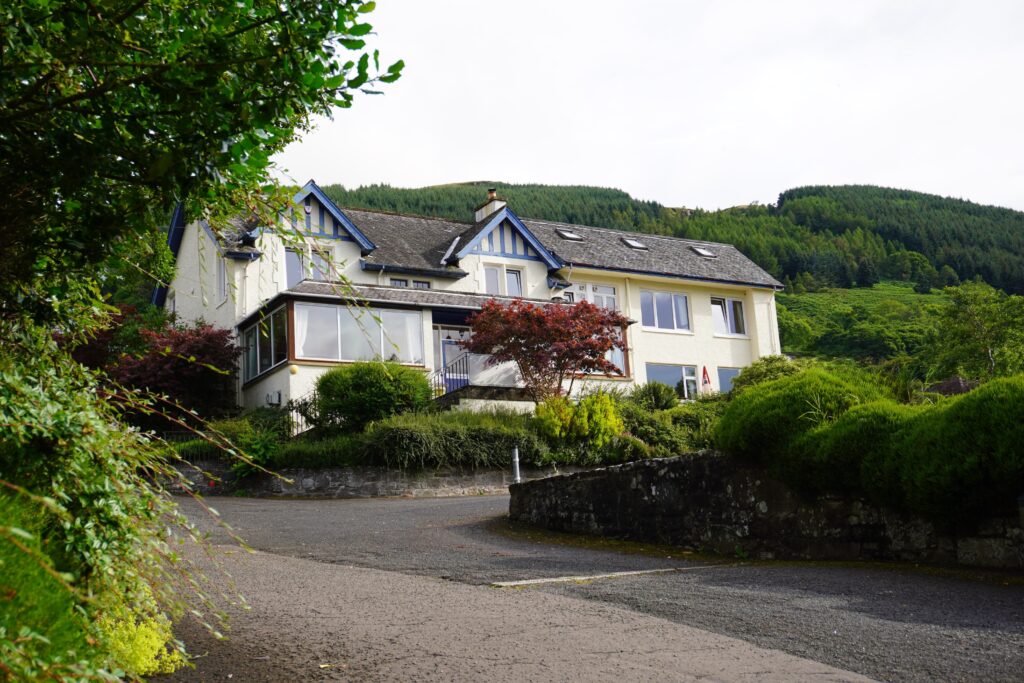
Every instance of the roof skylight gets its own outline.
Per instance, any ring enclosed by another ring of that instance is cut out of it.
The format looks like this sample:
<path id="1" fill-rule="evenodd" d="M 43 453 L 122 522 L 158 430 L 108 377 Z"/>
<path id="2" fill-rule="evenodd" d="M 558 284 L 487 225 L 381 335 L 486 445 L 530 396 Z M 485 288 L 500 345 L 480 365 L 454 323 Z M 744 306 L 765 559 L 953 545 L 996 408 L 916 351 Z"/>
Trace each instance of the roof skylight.
<path id="1" fill-rule="evenodd" d="M 716 254 L 710 250 L 706 248 L 697 246 L 691 246 L 691 249 L 697 254 L 702 257 L 707 258 L 717 258 Z"/>
<path id="2" fill-rule="evenodd" d="M 633 249 L 640 250 L 647 250 L 648 248 L 645 244 L 636 239 L 623 237 L 622 240 L 627 246 Z"/>
<path id="3" fill-rule="evenodd" d="M 583 237 L 577 233 L 571 230 L 558 228 L 556 232 L 561 238 L 572 241 L 582 241 Z"/>

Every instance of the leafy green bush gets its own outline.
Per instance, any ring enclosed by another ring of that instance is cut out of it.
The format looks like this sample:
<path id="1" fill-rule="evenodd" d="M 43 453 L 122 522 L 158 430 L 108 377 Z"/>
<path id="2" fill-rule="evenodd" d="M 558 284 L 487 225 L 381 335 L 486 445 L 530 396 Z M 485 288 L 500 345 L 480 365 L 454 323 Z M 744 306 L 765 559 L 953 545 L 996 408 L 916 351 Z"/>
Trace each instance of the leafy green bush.
<path id="1" fill-rule="evenodd" d="M 619 412 L 624 424 L 624 433 L 641 441 L 649 447 L 651 457 L 668 457 L 681 454 L 691 449 L 686 430 L 675 425 L 671 418 L 671 411 L 650 411 L 631 401 L 626 401 L 619 404 Z"/>
<path id="2" fill-rule="evenodd" d="M 637 385 L 629 395 L 629 399 L 639 405 L 649 410 L 666 410 L 679 405 L 679 398 L 676 394 L 676 390 L 660 382 L 648 382 L 641 385 Z"/>
<path id="3" fill-rule="evenodd" d="M 771 355 L 759 359 L 747 367 L 742 369 L 739 375 L 732 380 L 731 396 L 737 396 L 747 388 L 780 378 L 797 374 L 801 370 L 800 366 L 781 355 Z"/>
<path id="4" fill-rule="evenodd" d="M 5 674 L 4 680 L 35 680 L 42 672 L 35 662 L 63 663 L 87 671 L 92 663 L 102 663 L 103 655 L 90 640 L 88 624 L 77 610 L 74 594 L 49 572 L 54 571 L 50 559 L 42 553 L 39 538 L 39 505 L 0 494 L 0 615 L 0 668 Z M 20 638 L 21 647 L 13 646 L 13 638 Z"/>
<path id="5" fill-rule="evenodd" d="M 688 443 L 691 448 L 700 449 L 710 448 L 714 446 L 714 430 L 728 403 L 728 395 L 719 394 L 702 395 L 695 400 L 684 403 L 666 412 L 672 424 L 686 432 Z"/>
<path id="6" fill-rule="evenodd" d="M 852 382 L 819 368 L 812 368 L 803 372 L 749 388 L 731 401 L 719 421 L 715 431 L 715 442 L 719 448 L 744 459 L 771 465 L 778 463 L 794 440 L 814 427 L 834 421 L 853 406 L 879 397 L 878 391 L 859 382 Z"/>
<path id="7" fill-rule="evenodd" d="M 295 468 L 305 468 L 312 469 L 332 467 L 348 467 L 362 465 L 365 461 L 365 438 L 361 435 L 347 435 L 343 434 L 320 440 L 297 439 L 281 445 L 270 464 L 274 469 Z"/>
<path id="8" fill-rule="evenodd" d="M 776 471 L 786 482 L 805 495 L 832 493 L 858 495 L 867 494 L 877 502 L 893 506 L 901 506 L 898 470 L 899 454 L 894 448 L 896 437 L 921 411 L 921 407 L 898 404 L 890 400 L 878 400 L 853 407 L 834 422 L 811 429 L 795 440 L 776 465 Z"/>
<path id="9" fill-rule="evenodd" d="M 900 433 L 894 447 L 900 455 L 898 465 L 901 485 L 908 509 L 944 524 L 968 523 L 988 515 L 1013 515 L 1016 511 L 1016 498 L 1024 489 L 1024 375 L 990 381 L 970 392 L 928 408 Z"/>
<path id="10" fill-rule="evenodd" d="M 615 400 L 607 393 L 593 393 L 582 398 L 575 405 L 565 397 L 553 397 L 538 405 L 536 411 L 536 424 L 541 435 L 545 437 L 553 448 L 563 452 L 567 460 L 575 462 L 601 462 L 603 458 L 601 452 L 612 444 L 613 440 L 622 433 L 624 425 L 618 414 Z"/>
<path id="11" fill-rule="evenodd" d="M 476 413 L 466 412 L 446 412 L 442 413 L 410 413 L 394 416 L 371 424 L 365 432 L 365 451 L 367 463 L 405 470 L 416 470 L 447 467 L 471 469 L 490 467 L 510 467 L 512 447 L 518 444 L 521 463 L 528 465 L 544 464 L 548 449 L 547 444 L 535 433 L 530 416 L 507 412 Z"/>
<path id="12" fill-rule="evenodd" d="M 316 385 L 317 427 L 325 432 L 335 432 L 342 430 L 353 432 L 361 431 L 371 422 L 405 412 L 425 409 L 431 402 L 431 389 L 428 381 L 421 371 L 390 362 L 361 362 L 330 369 L 319 378 Z"/>

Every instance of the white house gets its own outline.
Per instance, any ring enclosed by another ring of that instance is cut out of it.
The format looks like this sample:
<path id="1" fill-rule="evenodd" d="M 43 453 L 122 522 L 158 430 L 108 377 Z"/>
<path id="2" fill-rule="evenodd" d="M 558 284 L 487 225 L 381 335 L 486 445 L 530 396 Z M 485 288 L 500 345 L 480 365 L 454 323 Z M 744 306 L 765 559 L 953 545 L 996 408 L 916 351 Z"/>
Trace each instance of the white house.
<path id="1" fill-rule="evenodd" d="M 470 221 L 463 222 L 337 207 L 312 180 L 296 195 L 294 215 L 304 237 L 290 247 L 277 231 L 266 231 L 238 222 L 234 235 L 218 239 L 203 221 L 186 224 L 180 211 L 176 212 L 168 239 L 178 263 L 171 287 L 157 291 L 153 299 L 186 321 L 201 320 L 235 331 L 244 349 L 240 377 L 240 404 L 250 407 L 281 403 L 307 395 L 324 369 L 355 360 L 390 358 L 429 373 L 439 394 L 479 386 L 508 387 L 516 385 L 516 372 L 509 366 L 486 367 L 481 358 L 466 355 L 457 342 L 471 334 L 465 319 L 491 297 L 504 301 L 516 296 L 541 303 L 585 300 L 616 309 L 635 322 L 625 331 L 626 349 L 614 357 L 623 376 L 587 380 L 630 384 L 656 381 L 675 386 L 683 379 L 687 392 L 728 390 L 736 373 L 759 357 L 780 353 L 774 294 L 782 285 L 730 245 L 519 218 L 492 190 Z"/>

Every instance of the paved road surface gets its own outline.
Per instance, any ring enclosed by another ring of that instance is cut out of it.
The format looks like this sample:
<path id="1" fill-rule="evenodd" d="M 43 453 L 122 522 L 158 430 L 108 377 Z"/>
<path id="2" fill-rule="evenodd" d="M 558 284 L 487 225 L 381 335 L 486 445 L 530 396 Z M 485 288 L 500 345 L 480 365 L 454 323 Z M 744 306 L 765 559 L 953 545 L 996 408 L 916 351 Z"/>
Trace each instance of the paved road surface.
<path id="1" fill-rule="evenodd" d="M 333 654 L 344 666 L 316 669 L 319 678 L 347 680 L 457 679 L 516 680 L 691 680 L 691 675 L 709 675 L 723 680 L 811 678 L 850 679 L 842 670 L 886 681 L 1021 680 L 1024 669 L 1024 588 L 899 570 L 814 565 L 714 563 L 685 557 L 669 557 L 531 540 L 506 528 L 507 496 L 420 500 L 282 501 L 214 498 L 213 504 L 254 548 L 269 554 L 232 561 L 242 590 L 256 605 L 259 619 L 240 617 L 230 647 L 208 642 L 194 631 L 185 636 L 212 653 L 196 670 L 177 680 L 214 680 L 234 665 L 234 680 L 280 680 L 282 662 L 304 661 L 296 652 Z M 362 607 L 306 631 L 305 641 L 290 642 L 282 631 L 300 620 L 310 596 L 324 608 L 347 602 Z M 582 582 L 543 584 L 520 590 L 483 588 L 493 582 L 670 568 L 684 571 Z M 289 642 L 295 652 L 282 658 L 265 646 Z"/>

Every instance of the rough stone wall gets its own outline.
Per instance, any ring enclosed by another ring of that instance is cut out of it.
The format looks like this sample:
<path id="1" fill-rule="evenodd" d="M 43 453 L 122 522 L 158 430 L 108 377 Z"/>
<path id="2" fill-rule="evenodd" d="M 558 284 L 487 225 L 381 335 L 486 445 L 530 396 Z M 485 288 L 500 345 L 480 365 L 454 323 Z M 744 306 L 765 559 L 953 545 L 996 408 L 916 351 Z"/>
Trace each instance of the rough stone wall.
<path id="1" fill-rule="evenodd" d="M 746 467 L 721 454 L 709 451 L 674 458 L 644 461 L 533 481 L 511 487 L 510 518 L 554 530 L 660 542 L 764 559 L 901 560 L 992 567 L 1024 568 L 1024 533 L 1017 519 L 991 520 L 981 524 L 974 535 L 963 537 L 944 535 L 926 521 L 902 515 L 861 501 L 831 498 L 803 501 L 781 483 L 766 477 L 763 470 Z"/>
<path id="2" fill-rule="evenodd" d="M 353 498 L 391 496 L 433 497 L 506 493 L 512 482 L 511 470 L 489 470 L 467 471 L 445 469 L 419 472 L 405 472 L 377 467 L 360 467 L 313 469 L 286 469 L 279 473 L 284 479 L 262 474 L 253 475 L 240 480 L 232 473 L 228 464 L 222 461 L 195 462 L 195 467 L 179 468 L 196 490 L 204 495 L 231 495 L 237 493 L 260 497 L 265 496 L 320 498 Z M 520 476 L 525 480 L 547 477 L 557 474 L 556 470 L 523 469 Z M 561 471 L 577 471 L 578 468 L 564 469 Z"/>

